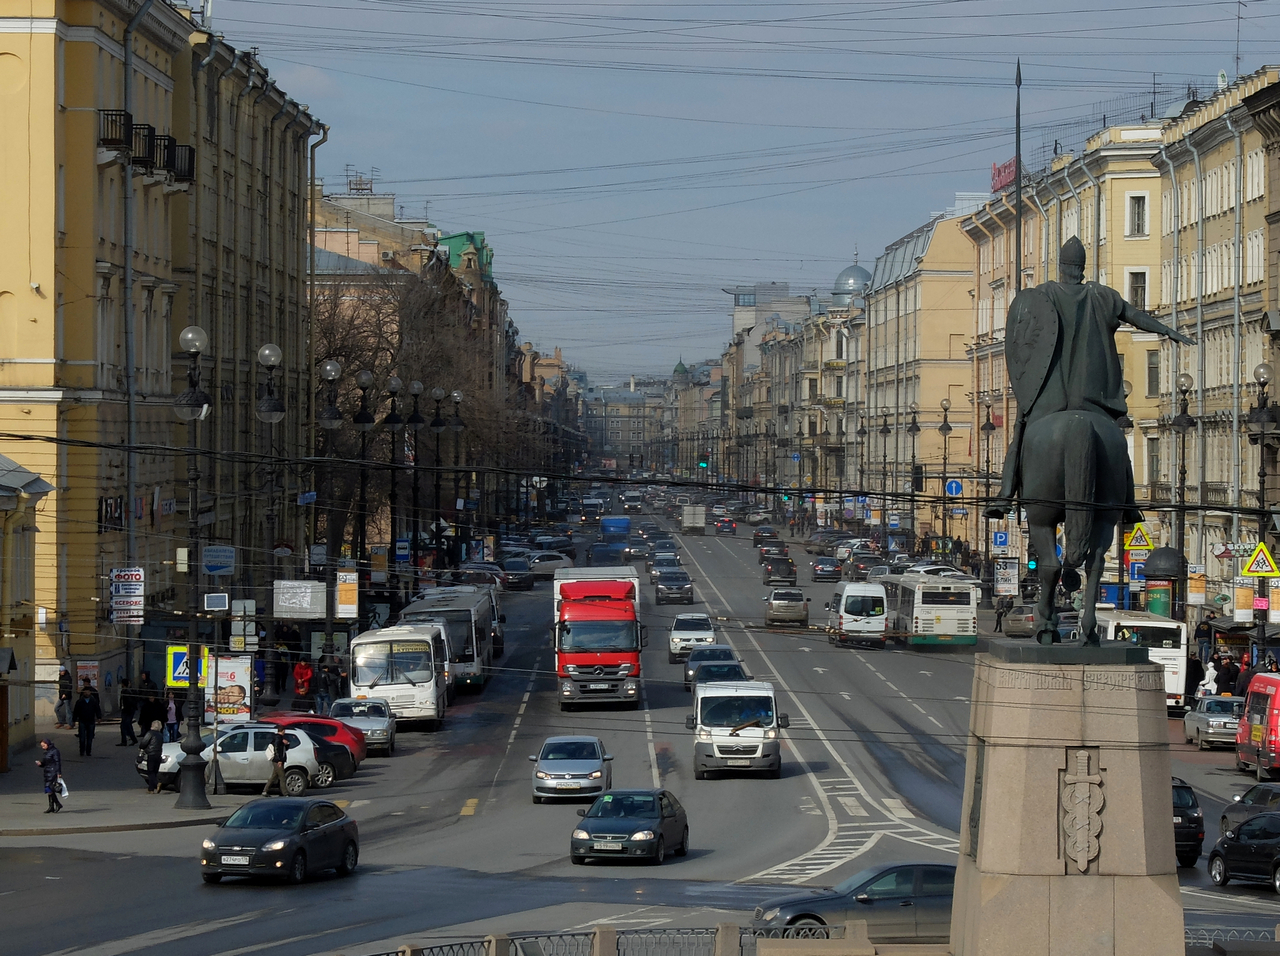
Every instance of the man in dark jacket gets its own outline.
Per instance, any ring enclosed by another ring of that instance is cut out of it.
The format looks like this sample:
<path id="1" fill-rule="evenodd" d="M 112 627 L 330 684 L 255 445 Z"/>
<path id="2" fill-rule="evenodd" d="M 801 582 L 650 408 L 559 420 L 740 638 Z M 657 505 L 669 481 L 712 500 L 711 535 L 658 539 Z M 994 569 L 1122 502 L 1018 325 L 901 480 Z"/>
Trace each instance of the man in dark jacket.
<path id="1" fill-rule="evenodd" d="M 1234 691 L 1236 680 L 1239 675 L 1239 668 L 1230 655 L 1223 655 L 1219 667 L 1216 679 L 1216 688 L 1219 695 L 1230 694 Z"/>
<path id="2" fill-rule="evenodd" d="M 97 699 L 92 693 L 91 688 L 87 686 L 82 688 L 80 699 L 76 701 L 72 712 L 73 726 L 78 725 L 79 752 L 81 756 L 91 756 L 93 740 L 96 730 L 96 722 L 103 716 Z"/>
<path id="3" fill-rule="evenodd" d="M 1233 691 L 1234 696 L 1244 697 L 1247 693 L 1249 684 L 1254 672 L 1250 666 L 1247 659 L 1242 661 L 1234 686 Z"/>
<path id="4" fill-rule="evenodd" d="M 71 711 L 74 706 L 73 680 L 67 667 L 64 665 L 59 667 L 58 684 L 58 700 L 55 710 L 55 714 L 57 718 L 57 728 L 69 727 L 72 722 Z"/>
<path id="5" fill-rule="evenodd" d="M 1205 672 L 1204 666 L 1197 655 L 1193 654 L 1189 657 L 1184 692 L 1189 705 L 1195 697 L 1198 686 L 1204 680 Z"/>
<path id="6" fill-rule="evenodd" d="M 270 741 L 270 754 L 271 774 L 264 788 L 263 796 L 269 796 L 272 785 L 277 784 L 282 797 L 286 795 L 284 770 L 287 758 L 287 754 L 290 744 L 282 729 L 277 728 Z"/>
<path id="7" fill-rule="evenodd" d="M 159 720 L 155 720 L 139 742 L 140 749 L 144 752 L 146 761 L 148 793 L 158 793 L 160 788 L 158 782 L 158 770 L 161 762 L 164 739 L 164 732 L 163 723 Z"/>
<path id="8" fill-rule="evenodd" d="M 36 765 L 42 768 L 44 791 L 48 798 L 48 808 L 45 813 L 56 813 L 62 809 L 62 805 L 59 799 L 61 788 L 61 760 L 60 753 L 50 738 L 46 738 L 40 742 L 40 747 L 43 752 L 41 759 L 36 760 Z"/>
<path id="9" fill-rule="evenodd" d="M 137 744 L 138 741 L 133 729 L 133 720 L 138 704 L 137 698 L 128 677 L 120 679 L 120 741 L 116 746 L 128 746 L 132 744 Z"/>

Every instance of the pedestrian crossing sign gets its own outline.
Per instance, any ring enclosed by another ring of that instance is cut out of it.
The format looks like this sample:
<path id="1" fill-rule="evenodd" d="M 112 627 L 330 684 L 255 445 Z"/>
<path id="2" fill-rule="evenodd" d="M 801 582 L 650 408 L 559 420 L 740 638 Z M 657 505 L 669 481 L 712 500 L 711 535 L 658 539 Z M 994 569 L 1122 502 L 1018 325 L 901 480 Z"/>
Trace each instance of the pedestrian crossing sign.
<path id="1" fill-rule="evenodd" d="M 1151 550 L 1153 546 L 1151 539 L 1145 527 L 1142 523 L 1138 523 L 1133 528 L 1131 532 L 1125 537 L 1125 550 Z"/>
<path id="2" fill-rule="evenodd" d="M 171 645 L 166 647 L 166 679 L 165 683 L 167 687 L 189 687 L 190 679 L 188 656 L 188 647 L 184 645 Z M 202 645 L 198 673 L 199 687 L 205 687 L 207 683 L 208 647 Z"/>
<path id="3" fill-rule="evenodd" d="M 1265 542 L 1260 541 L 1251 554 L 1241 573 L 1246 576 L 1267 577 L 1274 577 L 1280 575 L 1273 557 L 1266 546 Z"/>

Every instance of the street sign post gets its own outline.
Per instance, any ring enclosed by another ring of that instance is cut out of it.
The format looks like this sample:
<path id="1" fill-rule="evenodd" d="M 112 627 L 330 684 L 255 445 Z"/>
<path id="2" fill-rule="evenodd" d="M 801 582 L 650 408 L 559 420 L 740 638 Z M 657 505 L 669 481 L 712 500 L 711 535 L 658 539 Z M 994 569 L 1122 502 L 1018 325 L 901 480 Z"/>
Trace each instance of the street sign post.
<path id="1" fill-rule="evenodd" d="M 141 567 L 111 569 L 110 573 L 112 621 L 118 624 L 143 624 L 145 612 L 145 570 Z"/>
<path id="2" fill-rule="evenodd" d="M 236 551 L 233 546 L 205 545 L 201 551 L 201 562 L 203 574 L 214 576 L 228 576 L 234 574 L 236 562 Z"/>
<path id="3" fill-rule="evenodd" d="M 958 479 L 949 479 L 945 485 L 945 491 L 947 496 L 956 497 L 963 495 L 963 482 Z"/>

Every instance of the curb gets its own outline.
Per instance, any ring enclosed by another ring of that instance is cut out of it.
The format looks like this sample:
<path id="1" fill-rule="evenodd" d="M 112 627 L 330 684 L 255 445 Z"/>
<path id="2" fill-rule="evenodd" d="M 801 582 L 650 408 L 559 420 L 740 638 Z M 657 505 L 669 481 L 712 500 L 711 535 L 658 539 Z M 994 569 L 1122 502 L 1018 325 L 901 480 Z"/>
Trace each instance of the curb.
<path id="1" fill-rule="evenodd" d="M 141 830 L 168 829 L 209 825 L 220 825 L 228 818 L 229 812 L 218 816 L 210 816 L 173 821 L 165 821 L 128 824 L 55 828 L 0 829 L 0 837 L 52 836 L 137 831 Z"/>

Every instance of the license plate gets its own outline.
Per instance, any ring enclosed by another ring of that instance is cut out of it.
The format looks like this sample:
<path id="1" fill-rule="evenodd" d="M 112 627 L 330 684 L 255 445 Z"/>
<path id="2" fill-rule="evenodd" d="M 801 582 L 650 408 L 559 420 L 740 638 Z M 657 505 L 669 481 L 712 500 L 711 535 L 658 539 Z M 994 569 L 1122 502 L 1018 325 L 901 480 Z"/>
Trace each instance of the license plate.
<path id="1" fill-rule="evenodd" d="M 598 842 L 593 844 L 593 850 L 622 850 L 622 842 Z"/>
<path id="2" fill-rule="evenodd" d="M 250 859 L 248 856 L 221 856 L 221 865 L 241 865 L 245 866 L 249 865 Z"/>
<path id="3" fill-rule="evenodd" d="M 734 767 L 751 767 L 751 760 L 744 758 L 727 758 L 726 762 L 727 766 Z"/>
<path id="4" fill-rule="evenodd" d="M 610 684 L 604 683 L 591 683 L 587 685 L 587 689 L 594 690 L 605 690 L 609 689 Z"/>
<path id="5" fill-rule="evenodd" d="M 1174 822 L 1175 824 L 1179 824 L 1183 822 L 1182 817 L 1178 816 L 1174 816 Z"/>
<path id="6" fill-rule="evenodd" d="M 560 781 L 556 783 L 556 789 L 580 789 L 581 785 L 579 782 L 569 781 Z"/>

